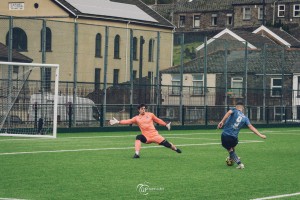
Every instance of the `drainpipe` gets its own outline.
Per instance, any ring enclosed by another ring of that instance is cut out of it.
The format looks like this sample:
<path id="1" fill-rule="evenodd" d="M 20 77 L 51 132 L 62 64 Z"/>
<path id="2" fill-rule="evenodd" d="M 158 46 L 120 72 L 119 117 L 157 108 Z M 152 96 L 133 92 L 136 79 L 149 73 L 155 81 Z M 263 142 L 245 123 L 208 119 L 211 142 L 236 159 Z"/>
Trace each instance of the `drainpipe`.
<path id="1" fill-rule="evenodd" d="M 127 37 L 126 35 L 127 40 L 126 45 L 126 51 L 125 49 L 126 53 L 125 51 L 126 56 L 125 56 L 126 58 L 125 63 L 126 61 L 125 68 L 125 81 L 123 82 L 127 82 L 128 78 L 128 73 L 127 75 L 128 67 L 128 43 L 130 42 L 130 38 L 128 41 L 129 33 L 130 29 L 129 31 L 129 24 L 132 22 L 130 21 L 129 20 L 126 26 L 127 32 Z"/>
<path id="2" fill-rule="evenodd" d="M 276 4 L 277 1 L 274 1 L 273 6 L 273 19 L 272 24 L 274 27 L 275 21 L 275 16 L 276 6 L 275 8 Z"/>

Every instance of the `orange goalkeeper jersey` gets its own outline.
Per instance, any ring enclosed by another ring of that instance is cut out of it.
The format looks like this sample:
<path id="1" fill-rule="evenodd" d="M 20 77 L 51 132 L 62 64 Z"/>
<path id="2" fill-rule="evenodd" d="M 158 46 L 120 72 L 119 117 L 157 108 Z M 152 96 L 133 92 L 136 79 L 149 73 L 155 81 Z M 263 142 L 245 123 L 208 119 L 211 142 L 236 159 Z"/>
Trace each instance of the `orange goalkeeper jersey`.
<path id="1" fill-rule="evenodd" d="M 166 122 L 165 122 L 154 115 L 153 113 L 149 112 L 145 112 L 145 114 L 144 115 L 140 115 L 140 114 L 136 116 L 131 119 L 126 120 L 122 120 L 118 123 L 125 125 L 126 124 L 137 124 L 139 127 L 142 133 L 146 138 L 150 138 L 155 136 L 158 135 L 158 131 L 156 130 L 154 126 L 154 122 L 155 122 L 163 126 L 166 126 Z"/>

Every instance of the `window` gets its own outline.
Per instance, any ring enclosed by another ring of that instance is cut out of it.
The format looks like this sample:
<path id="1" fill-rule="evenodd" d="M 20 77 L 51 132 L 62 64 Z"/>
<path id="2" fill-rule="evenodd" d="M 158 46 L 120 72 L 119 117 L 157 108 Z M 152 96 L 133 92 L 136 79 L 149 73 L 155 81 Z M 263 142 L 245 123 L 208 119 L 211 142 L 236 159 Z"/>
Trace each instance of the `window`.
<path id="1" fill-rule="evenodd" d="M 180 95 L 180 74 L 175 74 L 173 75 L 172 76 L 172 95 Z"/>
<path id="2" fill-rule="evenodd" d="M 203 93 L 203 89 L 204 83 L 203 78 L 203 74 L 198 74 L 200 75 L 193 75 L 193 95 L 202 95 Z"/>
<path id="3" fill-rule="evenodd" d="M 14 65 L 13 68 L 13 73 L 18 74 L 19 72 L 19 66 Z"/>
<path id="4" fill-rule="evenodd" d="M 283 121 L 281 120 L 285 119 L 285 107 L 274 107 L 274 120 L 278 120 Z"/>
<path id="5" fill-rule="evenodd" d="M 296 4 L 292 7 L 294 7 L 293 17 L 300 17 L 300 4 Z"/>
<path id="6" fill-rule="evenodd" d="M 227 25 L 232 25 L 232 20 L 233 22 L 232 18 L 233 20 L 232 15 L 233 14 L 227 14 L 226 17 L 227 15 L 227 20 L 226 21 Z"/>
<path id="7" fill-rule="evenodd" d="M 133 75 L 132 73 L 133 79 L 135 79 L 137 78 L 137 70 L 133 70 Z"/>
<path id="8" fill-rule="evenodd" d="M 148 72 L 148 76 L 147 74 L 148 79 L 152 79 L 152 76 L 153 72 L 149 71 Z"/>
<path id="9" fill-rule="evenodd" d="M 200 26 L 200 15 L 194 15 L 194 23 L 193 24 L 194 28 L 199 28 Z"/>
<path id="10" fill-rule="evenodd" d="M 98 33 L 96 34 L 95 49 L 95 57 L 100 57 L 98 58 L 102 57 L 101 54 L 101 49 L 102 37 L 100 33 Z"/>
<path id="11" fill-rule="evenodd" d="M 179 27 L 185 27 L 185 16 L 179 16 L 180 20 L 179 18 Z"/>
<path id="12" fill-rule="evenodd" d="M 243 19 L 246 20 L 250 20 L 251 18 L 251 8 L 249 7 L 244 7 L 243 10 Z"/>
<path id="13" fill-rule="evenodd" d="M 217 14 L 212 14 L 211 19 L 211 25 L 213 26 L 217 26 Z"/>
<path id="14" fill-rule="evenodd" d="M 113 76 L 113 85 L 114 85 L 118 84 L 119 76 L 119 69 L 114 69 Z"/>
<path id="15" fill-rule="evenodd" d="M 271 97 L 280 97 L 282 93 L 282 79 L 280 78 L 272 78 L 271 81 Z"/>
<path id="16" fill-rule="evenodd" d="M 233 77 L 231 80 L 231 85 L 232 93 L 234 94 L 231 94 L 235 97 L 242 97 L 243 93 L 243 78 L 241 77 Z"/>
<path id="17" fill-rule="evenodd" d="M 133 60 L 137 60 L 137 45 L 138 41 L 136 37 L 134 37 L 133 40 Z"/>
<path id="18" fill-rule="evenodd" d="M 285 15 L 285 5 L 280 5 L 279 3 L 278 8 L 278 17 L 284 17 Z"/>
<path id="19" fill-rule="evenodd" d="M 120 59 L 120 36 L 118 35 L 116 35 L 114 41 L 114 59 Z"/>
<path id="20" fill-rule="evenodd" d="M 95 77 L 94 82 L 95 80 L 95 85 L 94 88 L 95 86 L 95 91 L 98 90 L 100 90 L 100 79 L 101 69 L 99 68 L 95 68 Z"/>
<path id="21" fill-rule="evenodd" d="M 52 33 L 50 28 L 48 27 L 46 27 L 46 34 L 45 49 L 47 51 L 51 51 L 52 49 Z M 43 43 L 43 28 L 41 31 L 41 52 L 43 49 L 43 45 L 42 47 Z"/>
<path id="22" fill-rule="evenodd" d="M 155 40 L 151 39 L 150 38 L 149 43 L 148 57 L 148 61 L 151 62 L 153 62 L 154 58 L 153 60 L 154 48 L 154 41 Z"/>
<path id="23" fill-rule="evenodd" d="M 24 30 L 20 28 L 15 27 L 14 29 L 13 27 L 13 41 L 12 48 L 18 51 L 27 51 L 27 36 Z M 9 46 L 9 31 L 6 36 L 6 46 Z"/>
<path id="24" fill-rule="evenodd" d="M 264 15 L 263 8 L 264 7 L 258 7 L 258 20 L 262 20 L 263 18 L 263 13 Z"/>

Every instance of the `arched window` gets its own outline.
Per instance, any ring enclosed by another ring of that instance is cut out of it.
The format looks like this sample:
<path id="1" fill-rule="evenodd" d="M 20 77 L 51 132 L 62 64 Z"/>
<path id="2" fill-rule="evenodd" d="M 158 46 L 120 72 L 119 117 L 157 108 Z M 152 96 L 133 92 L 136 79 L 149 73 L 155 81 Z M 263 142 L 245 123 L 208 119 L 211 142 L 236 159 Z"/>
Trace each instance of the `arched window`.
<path id="1" fill-rule="evenodd" d="M 50 28 L 48 27 L 46 27 L 46 37 L 45 50 L 48 51 L 52 51 L 52 32 Z M 42 51 L 43 37 L 43 28 L 41 31 L 41 49 Z"/>
<path id="2" fill-rule="evenodd" d="M 102 37 L 100 33 L 98 33 L 96 34 L 95 49 L 95 57 L 100 57 L 98 58 L 102 57 L 101 55 Z"/>
<path id="3" fill-rule="evenodd" d="M 148 57 L 148 61 L 151 62 L 155 61 L 154 60 L 153 58 L 154 50 L 154 41 L 155 40 L 151 39 L 150 38 L 149 43 Z"/>
<path id="4" fill-rule="evenodd" d="M 120 36 L 118 35 L 116 35 L 114 41 L 114 57 L 115 59 L 119 59 L 120 57 Z"/>
<path id="5" fill-rule="evenodd" d="M 137 42 L 138 42 L 136 37 L 134 37 L 133 40 L 133 60 L 137 60 Z"/>
<path id="6" fill-rule="evenodd" d="M 18 51 L 27 51 L 27 36 L 24 30 L 20 28 L 16 27 L 14 28 L 13 29 L 13 41 L 12 48 L 17 50 Z M 6 36 L 6 46 L 9 46 L 9 31 Z"/>

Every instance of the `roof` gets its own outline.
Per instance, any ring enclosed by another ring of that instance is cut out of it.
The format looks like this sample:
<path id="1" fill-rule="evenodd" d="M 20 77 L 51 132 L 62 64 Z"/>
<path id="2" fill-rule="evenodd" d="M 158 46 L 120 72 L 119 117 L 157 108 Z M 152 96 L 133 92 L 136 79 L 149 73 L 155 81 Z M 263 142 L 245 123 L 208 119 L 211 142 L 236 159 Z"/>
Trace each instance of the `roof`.
<path id="1" fill-rule="evenodd" d="M 20 53 L 15 50 L 13 50 L 12 53 L 12 61 L 15 62 L 21 62 L 30 63 L 34 60 Z M 7 46 L 3 45 L 5 44 L 0 43 L 0 60 L 3 61 L 8 61 L 8 50 Z"/>
<path id="2" fill-rule="evenodd" d="M 266 69 L 265 73 L 270 74 L 281 74 L 283 69 L 284 73 L 299 73 L 300 71 L 299 63 L 300 57 L 300 49 L 286 49 L 284 53 L 286 59 L 282 60 L 283 53 L 282 48 L 274 49 L 267 49 L 267 54 L 266 59 L 262 57 L 262 50 L 255 50 L 249 51 L 247 58 L 248 73 L 257 74 L 262 74 L 263 70 L 262 66 L 264 62 L 266 66 L 265 69 Z M 235 51 L 233 50 L 228 54 L 227 61 L 227 73 L 239 73 L 243 74 L 245 67 L 245 53 L 243 50 L 239 50 Z M 219 51 L 211 53 L 207 57 L 207 73 L 224 73 L 224 69 L 225 65 L 224 51 Z M 204 57 L 200 57 L 183 64 L 183 73 L 204 73 Z M 181 66 L 179 65 L 172 67 L 161 71 L 162 74 L 179 74 Z"/>
<path id="3" fill-rule="evenodd" d="M 64 0 L 73 6 L 79 11 L 82 13 L 87 14 L 99 15 L 113 17 L 127 18 L 130 16 L 131 19 L 147 21 L 154 22 L 158 22 L 154 18 L 149 15 L 135 5 L 131 4 L 126 4 L 117 2 L 113 2 L 108 0 L 101 0 L 101 2 L 98 0 L 84 0 L 86 1 L 78 0 Z"/>
<path id="4" fill-rule="evenodd" d="M 263 37 L 247 31 L 239 30 L 240 29 L 236 30 L 232 29 L 232 30 L 226 28 L 220 32 L 212 38 L 207 41 L 207 44 L 209 44 L 213 42 L 217 39 L 221 39 L 229 35 L 231 36 L 231 38 L 241 42 L 242 43 L 246 44 L 247 41 L 247 44 L 248 48 L 252 49 L 256 49 L 260 47 L 265 44 L 274 45 L 275 43 L 271 40 L 269 38 Z M 203 47 L 204 49 L 204 44 L 203 44 L 196 48 L 196 50 L 201 50 Z"/>
<path id="5" fill-rule="evenodd" d="M 290 47 L 290 48 L 294 47 L 296 48 L 300 48 L 300 41 L 293 36 L 288 33 L 281 28 L 275 28 L 262 26 L 252 32 L 254 33 L 258 33 L 262 31 L 267 33 L 268 35 L 268 37 L 273 37 L 280 42 L 286 46 Z M 264 32 L 263 34 L 265 34 Z"/>
<path id="6" fill-rule="evenodd" d="M 173 29 L 174 27 L 170 22 L 149 7 L 140 0 L 51 0 L 53 1 L 69 13 L 71 17 L 102 19 L 102 20 L 123 21 L 140 24 L 147 25 L 156 26 L 160 26 Z"/>
<path id="7" fill-rule="evenodd" d="M 234 0 L 194 0 L 191 2 L 185 0 L 181 0 L 174 4 L 162 4 L 152 5 L 151 7 L 156 10 L 161 12 L 164 9 L 170 10 L 174 10 L 175 13 L 190 12 L 200 11 L 205 12 L 214 11 L 227 10 L 231 10 L 233 9 L 231 4 Z"/>
<path id="8" fill-rule="evenodd" d="M 299 26 L 294 28 L 293 28 L 289 30 L 292 36 L 299 40 L 300 40 L 300 27 Z"/>

